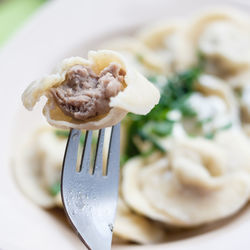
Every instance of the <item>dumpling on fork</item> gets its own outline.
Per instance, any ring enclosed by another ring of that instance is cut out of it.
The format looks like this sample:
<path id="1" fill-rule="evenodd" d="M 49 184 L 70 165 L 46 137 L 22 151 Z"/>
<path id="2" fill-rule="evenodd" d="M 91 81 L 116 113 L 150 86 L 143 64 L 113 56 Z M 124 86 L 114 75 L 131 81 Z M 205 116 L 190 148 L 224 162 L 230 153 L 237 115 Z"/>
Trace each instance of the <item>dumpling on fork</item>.
<path id="1" fill-rule="evenodd" d="M 101 50 L 97 51 L 90 51 L 88 54 L 88 60 L 78 57 L 72 57 L 64 60 L 59 66 L 56 73 L 49 75 L 38 81 L 31 83 L 22 95 L 22 100 L 24 105 L 28 110 L 32 110 L 34 106 L 39 100 L 41 96 L 45 95 L 48 99 L 44 107 L 43 112 L 48 122 L 53 126 L 61 128 L 92 129 L 93 130 L 111 126 L 121 121 L 128 112 L 145 115 L 158 103 L 160 96 L 158 89 L 139 73 L 133 69 L 119 53 L 108 50 Z"/>

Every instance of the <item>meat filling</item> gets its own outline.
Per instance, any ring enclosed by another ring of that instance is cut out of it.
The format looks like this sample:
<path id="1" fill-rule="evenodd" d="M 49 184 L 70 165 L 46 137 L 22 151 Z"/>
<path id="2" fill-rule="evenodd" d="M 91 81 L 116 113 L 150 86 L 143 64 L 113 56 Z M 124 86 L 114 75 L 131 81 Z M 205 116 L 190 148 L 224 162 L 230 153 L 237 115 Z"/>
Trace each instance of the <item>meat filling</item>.
<path id="1" fill-rule="evenodd" d="M 96 117 L 96 116 L 103 115 L 109 112 L 111 108 L 109 107 L 110 98 L 115 96 L 122 90 L 125 72 L 121 68 L 119 64 L 115 63 L 111 63 L 110 65 L 101 71 L 99 75 L 93 72 L 93 71 L 90 67 L 81 65 L 75 65 L 67 72 L 66 79 L 60 86 L 51 89 L 51 92 L 60 108 L 65 114 L 79 120 L 85 120 Z"/>

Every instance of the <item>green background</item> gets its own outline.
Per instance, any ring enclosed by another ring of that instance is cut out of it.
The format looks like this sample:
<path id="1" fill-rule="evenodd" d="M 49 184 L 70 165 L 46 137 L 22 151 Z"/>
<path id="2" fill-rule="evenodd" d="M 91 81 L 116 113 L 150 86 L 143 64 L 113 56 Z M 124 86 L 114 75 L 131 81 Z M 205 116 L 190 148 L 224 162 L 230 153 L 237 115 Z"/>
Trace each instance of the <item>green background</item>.
<path id="1" fill-rule="evenodd" d="M 15 32 L 25 21 L 28 17 L 42 5 L 47 0 L 0 0 L 0 46 L 7 42 L 7 41 Z"/>

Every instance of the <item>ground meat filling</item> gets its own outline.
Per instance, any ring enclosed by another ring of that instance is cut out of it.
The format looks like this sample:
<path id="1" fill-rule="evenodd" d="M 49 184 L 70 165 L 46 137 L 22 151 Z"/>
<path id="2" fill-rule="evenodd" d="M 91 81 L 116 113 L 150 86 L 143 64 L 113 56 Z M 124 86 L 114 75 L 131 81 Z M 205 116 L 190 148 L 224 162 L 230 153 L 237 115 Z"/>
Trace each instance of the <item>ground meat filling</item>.
<path id="1" fill-rule="evenodd" d="M 109 112 L 111 108 L 109 107 L 110 97 L 116 96 L 121 89 L 122 91 L 125 72 L 121 68 L 119 64 L 115 63 L 111 63 L 111 64 L 102 71 L 101 71 L 99 75 L 95 74 L 91 68 L 87 66 L 79 65 L 75 65 L 67 72 L 66 79 L 60 86 L 51 89 L 51 92 L 63 113 L 72 117 L 79 120 L 85 120 L 96 117 L 96 116 L 103 115 Z"/>

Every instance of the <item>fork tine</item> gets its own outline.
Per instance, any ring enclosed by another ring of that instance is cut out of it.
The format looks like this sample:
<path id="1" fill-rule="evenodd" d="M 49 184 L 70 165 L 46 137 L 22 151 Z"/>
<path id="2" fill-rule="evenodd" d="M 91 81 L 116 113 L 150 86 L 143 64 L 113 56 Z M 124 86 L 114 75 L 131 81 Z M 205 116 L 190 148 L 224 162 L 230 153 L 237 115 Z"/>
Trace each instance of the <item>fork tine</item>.
<path id="1" fill-rule="evenodd" d="M 115 180 L 119 180 L 118 175 L 119 175 L 120 161 L 120 123 L 118 123 L 118 124 L 112 127 L 111 137 L 110 140 L 108 157 L 107 166 L 107 176 L 110 177 Z"/>
<path id="2" fill-rule="evenodd" d="M 70 133 L 67 144 L 63 162 L 63 169 L 62 171 L 64 176 L 70 176 L 73 174 L 71 173 L 76 171 L 76 167 L 78 152 L 78 147 L 80 139 L 81 134 L 81 130 L 73 129 L 70 132 Z"/>
<path id="3" fill-rule="evenodd" d="M 84 146 L 82 155 L 81 164 L 80 172 L 82 172 L 84 174 L 88 172 L 90 167 L 91 151 L 92 135 L 92 131 L 90 130 L 88 131 L 86 131 Z"/>
<path id="4" fill-rule="evenodd" d="M 101 176 L 103 171 L 103 147 L 104 141 L 105 129 L 100 129 L 99 132 L 97 146 L 95 158 L 94 168 L 93 173 L 95 175 Z"/>

